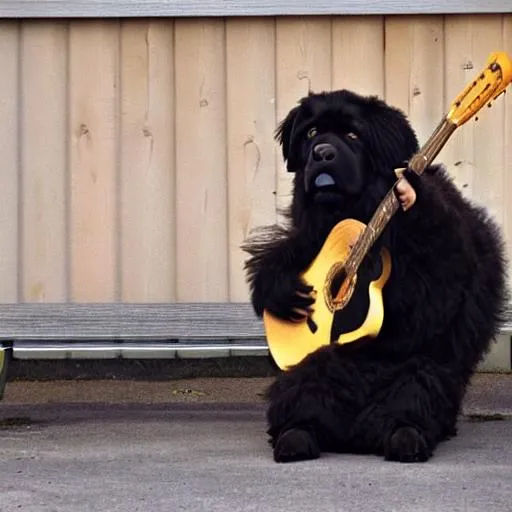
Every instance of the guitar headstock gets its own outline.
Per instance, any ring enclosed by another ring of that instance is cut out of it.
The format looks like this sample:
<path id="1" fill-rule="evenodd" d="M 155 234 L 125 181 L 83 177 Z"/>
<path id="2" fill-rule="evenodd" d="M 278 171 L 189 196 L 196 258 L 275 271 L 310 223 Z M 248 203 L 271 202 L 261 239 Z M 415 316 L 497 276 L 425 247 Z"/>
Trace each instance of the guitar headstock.
<path id="1" fill-rule="evenodd" d="M 492 52 L 489 57 L 484 68 L 479 74 L 456 98 L 451 104 L 446 118 L 454 124 L 460 126 L 473 117 L 484 105 L 488 104 L 498 96 L 504 92 L 506 88 L 512 81 L 512 62 L 506 52 Z"/>

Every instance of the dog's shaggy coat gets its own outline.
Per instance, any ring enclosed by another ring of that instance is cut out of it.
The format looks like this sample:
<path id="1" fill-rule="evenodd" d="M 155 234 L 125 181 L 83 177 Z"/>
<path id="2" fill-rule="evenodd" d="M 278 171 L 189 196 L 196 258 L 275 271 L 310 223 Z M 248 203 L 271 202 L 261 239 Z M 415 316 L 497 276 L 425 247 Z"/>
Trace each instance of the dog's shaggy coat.
<path id="1" fill-rule="evenodd" d="M 385 320 L 378 338 L 342 346 L 333 344 L 315 351 L 290 370 L 281 373 L 268 390 L 268 430 L 276 461 L 283 462 L 316 458 L 323 452 L 372 453 L 403 462 L 427 461 L 438 443 L 456 434 L 456 421 L 469 379 L 498 331 L 505 302 L 505 260 L 500 230 L 484 209 L 464 199 L 442 166 L 431 166 L 420 178 L 408 169 L 404 174 L 417 193 L 416 202 L 409 211 L 397 211 L 371 254 L 384 245 L 392 255 L 392 273 L 384 289 Z M 342 219 L 354 218 L 366 223 L 396 179 L 394 168 L 402 167 L 418 149 L 417 139 L 404 114 L 374 97 L 363 97 L 347 90 L 305 96 L 280 125 L 277 134 L 289 170 L 295 173 L 293 197 L 289 213 L 289 227 L 272 226 L 248 239 L 244 247 L 251 255 L 246 264 L 253 306 L 259 316 L 265 309 L 282 318 L 300 318 L 297 309 L 314 308 L 313 299 L 303 295 L 311 291 L 299 277 L 316 256 L 333 226 Z M 335 183 L 327 187 L 315 187 L 315 177 L 322 173 L 330 175 Z"/>

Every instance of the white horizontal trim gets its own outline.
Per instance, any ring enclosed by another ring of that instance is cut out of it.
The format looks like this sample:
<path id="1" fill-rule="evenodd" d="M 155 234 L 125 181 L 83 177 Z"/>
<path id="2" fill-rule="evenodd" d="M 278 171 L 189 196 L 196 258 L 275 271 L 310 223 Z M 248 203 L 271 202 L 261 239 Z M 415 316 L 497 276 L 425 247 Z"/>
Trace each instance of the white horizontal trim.
<path id="1" fill-rule="evenodd" d="M 142 0 L 0 0 L 0 18 L 67 17 L 137 17 L 234 16 L 325 15 L 403 14 L 506 13 L 512 12 L 512 0 L 418 0 L 414 2 L 407 0 L 319 0 L 308 2 L 296 0 Z"/>
<path id="2" fill-rule="evenodd" d="M 128 342 L 118 343 L 93 341 L 85 342 L 38 342 L 16 341 L 13 344 L 13 358 L 26 360 L 35 359 L 53 360 L 58 359 L 116 359 L 120 358 L 131 359 L 172 359 L 209 358 L 245 356 L 268 356 L 269 351 L 265 341 L 244 342 L 206 343 L 172 342 Z"/>

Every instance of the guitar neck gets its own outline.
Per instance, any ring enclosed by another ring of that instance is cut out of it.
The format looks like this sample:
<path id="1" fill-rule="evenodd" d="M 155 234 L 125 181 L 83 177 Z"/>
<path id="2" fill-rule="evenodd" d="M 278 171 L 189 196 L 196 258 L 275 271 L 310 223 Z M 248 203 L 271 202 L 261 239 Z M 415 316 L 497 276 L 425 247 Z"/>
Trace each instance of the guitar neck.
<path id="1" fill-rule="evenodd" d="M 375 242 L 382 233 L 390 220 L 399 208 L 399 202 L 396 196 L 395 191 L 396 184 L 386 195 L 379 205 L 376 211 L 356 242 L 346 262 L 346 266 L 349 275 L 355 275 L 359 267 L 367 254 Z"/>
<path id="2" fill-rule="evenodd" d="M 349 274 L 354 275 L 364 259 L 366 255 L 385 228 L 398 209 L 400 205 L 395 193 L 395 189 L 398 182 L 404 178 L 400 178 L 386 195 L 379 205 L 374 214 L 354 246 L 350 256 L 347 260 L 346 264 Z M 411 159 L 408 164 L 408 168 L 415 172 L 416 174 L 421 175 L 439 153 L 451 135 L 456 130 L 457 125 L 449 120 L 445 117 L 427 141 L 422 147 Z"/>
<path id="3" fill-rule="evenodd" d="M 421 175 L 439 153 L 455 130 L 457 129 L 458 125 L 445 117 L 437 127 L 427 141 L 422 147 L 419 152 L 414 155 L 408 163 L 408 168 L 414 171 L 416 174 Z"/>

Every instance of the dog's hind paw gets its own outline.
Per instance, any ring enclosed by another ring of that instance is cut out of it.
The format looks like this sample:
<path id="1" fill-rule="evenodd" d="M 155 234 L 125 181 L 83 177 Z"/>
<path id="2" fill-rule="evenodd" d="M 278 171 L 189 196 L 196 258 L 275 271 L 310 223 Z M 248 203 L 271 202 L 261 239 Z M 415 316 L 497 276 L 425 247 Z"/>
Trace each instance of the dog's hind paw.
<path id="1" fill-rule="evenodd" d="M 384 448 L 385 460 L 404 462 L 424 462 L 428 460 L 432 454 L 424 435 L 415 428 L 408 426 L 404 426 L 397 429 L 389 438 Z"/>
<path id="2" fill-rule="evenodd" d="M 306 430 L 295 428 L 283 432 L 276 441 L 273 454 L 275 462 L 290 462 L 317 459 L 320 455 L 320 450 L 318 445 L 312 434 Z"/>

